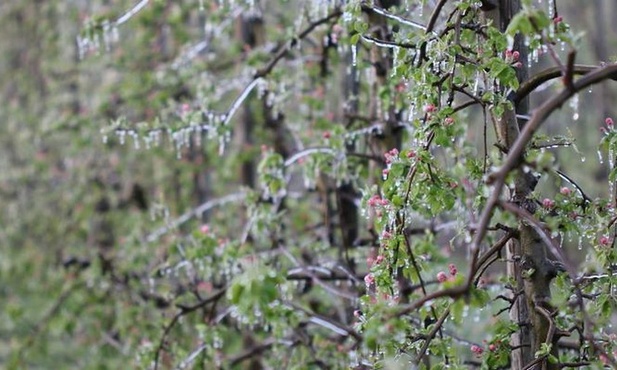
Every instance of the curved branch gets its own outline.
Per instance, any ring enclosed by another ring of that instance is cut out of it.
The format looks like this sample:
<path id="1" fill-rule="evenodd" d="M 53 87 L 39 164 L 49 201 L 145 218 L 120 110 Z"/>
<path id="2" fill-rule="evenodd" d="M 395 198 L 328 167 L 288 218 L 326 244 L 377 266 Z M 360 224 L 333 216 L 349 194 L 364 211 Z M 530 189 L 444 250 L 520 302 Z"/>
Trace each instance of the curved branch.
<path id="1" fill-rule="evenodd" d="M 471 269 L 475 271 L 480 245 L 485 235 L 494 210 L 499 201 L 507 176 L 511 171 L 519 166 L 523 154 L 527 145 L 533 136 L 535 132 L 548 117 L 552 113 L 559 108 L 571 97 L 576 93 L 592 85 L 608 79 L 617 79 L 617 64 L 611 64 L 606 66 L 598 68 L 590 72 L 575 82 L 572 89 L 565 89 L 560 93 L 551 98 L 534 111 L 531 118 L 524 127 L 517 139 L 512 146 L 504 163 L 500 169 L 489 176 L 486 183 L 493 184 L 493 190 L 482 212 L 478 225 L 476 234 L 472 242 L 472 254 Z M 570 276 L 576 276 L 576 272 L 569 267 L 568 272 Z"/>
<path id="2" fill-rule="evenodd" d="M 548 68 L 533 76 L 520 85 L 519 89 L 515 93 L 513 97 L 513 103 L 517 104 L 528 95 L 545 82 L 562 76 L 562 70 L 557 66 L 555 67 Z M 585 65 L 572 65 L 572 75 L 585 75 L 597 69 L 597 66 Z M 617 75 L 609 78 L 617 81 Z"/>
<path id="3" fill-rule="evenodd" d="M 311 33 L 314 29 L 320 25 L 328 22 L 333 19 L 340 17 L 344 13 L 339 9 L 335 9 L 332 13 L 323 18 L 311 23 L 308 27 L 290 41 L 286 43 L 279 49 L 275 55 L 266 66 L 259 70 L 254 74 L 254 79 L 264 77 L 270 73 L 276 65 L 285 55 L 285 54 L 295 46 L 299 40 L 301 40 Z"/>

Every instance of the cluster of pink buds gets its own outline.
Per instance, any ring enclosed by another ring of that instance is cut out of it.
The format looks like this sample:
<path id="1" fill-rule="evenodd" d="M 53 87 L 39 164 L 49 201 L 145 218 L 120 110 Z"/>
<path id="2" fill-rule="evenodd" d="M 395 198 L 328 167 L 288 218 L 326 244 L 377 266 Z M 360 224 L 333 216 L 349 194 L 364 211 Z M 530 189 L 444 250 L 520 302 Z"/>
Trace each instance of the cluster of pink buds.
<path id="1" fill-rule="evenodd" d="M 450 275 L 449 277 L 445 272 L 441 271 L 437 273 L 436 277 L 438 282 L 443 283 L 454 278 L 457 274 L 458 270 L 455 264 L 451 263 L 448 266 L 448 267 Z"/>
<path id="2" fill-rule="evenodd" d="M 505 51 L 505 58 L 506 62 L 510 63 L 513 67 L 518 68 L 522 67 L 522 63 L 519 61 L 520 55 L 519 51 L 513 50 L 509 49 Z"/>
<path id="3" fill-rule="evenodd" d="M 424 113 L 428 114 L 436 112 L 437 109 L 435 105 L 433 104 L 426 104 L 423 109 Z"/>
<path id="4" fill-rule="evenodd" d="M 384 156 L 386 164 L 391 164 L 394 160 L 398 158 L 399 154 L 399 153 L 398 149 L 394 148 L 384 154 Z"/>
<path id="5" fill-rule="evenodd" d="M 605 120 L 605 123 L 606 127 L 601 127 L 600 130 L 607 135 L 608 131 L 612 131 L 614 128 L 614 122 L 612 118 L 611 117 L 607 117 Z"/>
<path id="6" fill-rule="evenodd" d="M 370 207 L 384 206 L 388 205 L 388 200 L 384 198 L 381 198 L 380 195 L 376 194 L 377 195 L 374 195 L 370 198 L 369 199 L 367 203 L 369 206 Z"/>
<path id="7" fill-rule="evenodd" d="M 369 287 L 374 284 L 375 280 L 373 273 L 369 273 L 364 277 L 364 281 L 367 287 Z"/>
<path id="8" fill-rule="evenodd" d="M 555 207 L 555 202 L 552 200 L 548 198 L 544 198 L 542 202 L 542 206 L 546 209 L 551 209 Z"/>
<path id="9" fill-rule="evenodd" d="M 472 345 L 470 349 L 476 356 L 481 356 L 484 351 L 485 350 L 481 347 L 477 345 Z"/>
<path id="10" fill-rule="evenodd" d="M 183 103 L 180 108 L 180 112 L 181 116 L 184 116 L 191 112 L 191 106 L 187 103 Z"/>
<path id="11" fill-rule="evenodd" d="M 331 40 L 333 44 L 337 44 L 340 36 L 343 32 L 343 28 L 341 25 L 337 24 L 335 24 L 332 28 L 332 32 L 330 35 Z"/>
<path id="12" fill-rule="evenodd" d="M 448 277 L 446 273 L 442 271 L 441 271 L 437 273 L 437 280 L 441 283 L 446 282 L 448 279 Z"/>
<path id="13" fill-rule="evenodd" d="M 599 238 L 599 245 L 605 247 L 609 246 L 611 242 L 609 237 L 605 235 L 604 235 Z"/>
<path id="14" fill-rule="evenodd" d="M 456 275 L 458 271 L 456 265 L 455 265 L 452 263 L 448 265 L 449 271 L 452 276 L 456 276 Z"/>

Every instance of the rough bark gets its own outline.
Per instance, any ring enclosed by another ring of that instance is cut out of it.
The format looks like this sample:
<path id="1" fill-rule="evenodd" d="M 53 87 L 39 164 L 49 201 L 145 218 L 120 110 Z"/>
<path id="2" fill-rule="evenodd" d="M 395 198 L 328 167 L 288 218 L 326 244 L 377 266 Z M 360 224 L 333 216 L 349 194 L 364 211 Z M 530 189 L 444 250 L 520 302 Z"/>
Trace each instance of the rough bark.
<path id="1" fill-rule="evenodd" d="M 555 274 L 555 269 L 548 258 L 546 248 L 535 230 L 522 219 L 519 223 L 519 238 L 508 243 L 507 248 L 507 276 L 515 283 L 512 294 L 513 303 L 510 312 L 510 319 L 519 324 L 519 330 L 512 335 L 511 342 L 512 349 L 511 369 L 522 369 L 536 359 L 534 355 L 546 341 L 555 345 L 556 337 L 548 338 L 550 323 L 540 311 L 552 312 L 550 305 L 550 283 Z M 524 99 L 511 109 L 507 109 L 502 117 L 493 117 L 499 144 L 507 152 L 518 136 L 524 122 L 519 122 L 517 115 L 528 115 L 528 99 Z M 528 199 L 536 186 L 537 180 L 533 175 L 519 167 L 510 200 L 531 214 L 535 211 L 535 203 Z M 501 31 L 505 31 L 511 19 L 521 8 L 520 0 L 500 0 L 493 9 L 486 14 Z M 528 51 L 521 37 L 516 37 L 513 49 L 519 51 L 522 65 L 517 71 L 517 77 L 521 82 L 527 79 L 527 70 L 526 63 Z M 558 365 L 543 360 L 540 366 L 544 369 L 558 369 Z M 558 355 L 556 346 L 553 346 L 552 355 Z"/>

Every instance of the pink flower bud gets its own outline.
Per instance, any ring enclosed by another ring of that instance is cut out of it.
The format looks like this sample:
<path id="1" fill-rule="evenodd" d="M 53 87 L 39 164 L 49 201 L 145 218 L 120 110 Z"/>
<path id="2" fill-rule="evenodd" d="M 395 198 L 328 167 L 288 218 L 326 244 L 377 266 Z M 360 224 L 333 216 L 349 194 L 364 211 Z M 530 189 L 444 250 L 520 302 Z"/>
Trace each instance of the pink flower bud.
<path id="1" fill-rule="evenodd" d="M 560 190 L 560 194 L 564 195 L 565 196 L 569 196 L 571 193 L 571 189 L 570 189 L 567 187 L 562 187 Z"/>
<path id="2" fill-rule="evenodd" d="M 191 108 L 189 104 L 187 103 L 185 103 L 181 105 L 181 112 L 182 114 L 186 114 L 190 112 Z"/>
<path id="3" fill-rule="evenodd" d="M 614 123 L 613 119 L 611 117 L 607 117 L 605 120 L 605 124 L 610 128 L 613 127 Z"/>
<path id="4" fill-rule="evenodd" d="M 374 207 L 381 204 L 381 199 L 379 195 L 374 195 L 368 200 L 367 204 L 371 207 Z"/>
<path id="5" fill-rule="evenodd" d="M 562 22 L 563 21 L 563 17 L 561 16 L 557 16 L 553 18 L 553 22 L 554 24 L 558 24 Z"/>
<path id="6" fill-rule="evenodd" d="M 604 235 L 599 238 L 599 244 L 604 247 L 609 246 L 610 244 L 610 238 L 607 236 Z"/>
<path id="7" fill-rule="evenodd" d="M 331 133 L 328 131 L 324 131 L 322 135 L 324 139 L 329 139 L 331 137 Z"/>
<path id="8" fill-rule="evenodd" d="M 372 273 L 368 273 L 364 278 L 365 283 L 367 287 L 371 286 L 375 282 L 375 278 L 373 274 Z"/>
<path id="9" fill-rule="evenodd" d="M 542 200 L 542 206 L 546 209 L 550 209 L 554 207 L 555 206 L 555 202 L 553 200 L 546 198 Z"/>
<path id="10" fill-rule="evenodd" d="M 410 159 L 416 157 L 417 153 L 413 150 L 409 150 L 411 151 L 408 151 L 406 156 Z"/>
<path id="11" fill-rule="evenodd" d="M 210 231 L 209 225 L 205 224 L 200 227 L 200 232 L 203 234 L 208 234 Z"/>
<path id="12" fill-rule="evenodd" d="M 431 113 L 435 111 L 436 109 L 435 105 L 433 104 L 427 104 L 423 109 L 425 113 Z"/>
<path id="13" fill-rule="evenodd" d="M 448 278 L 445 272 L 441 271 L 437 273 L 437 280 L 441 283 L 442 283 L 448 280 Z"/>
<path id="14" fill-rule="evenodd" d="M 520 55 L 519 51 L 513 51 L 512 53 L 512 57 L 514 61 L 518 61 L 518 60 L 520 56 Z"/>
<path id="15" fill-rule="evenodd" d="M 378 255 L 375 260 L 375 263 L 378 264 L 379 264 L 384 261 L 384 256 L 382 255 Z"/>
<path id="16" fill-rule="evenodd" d="M 471 346 L 471 350 L 474 354 L 479 355 L 481 355 L 484 351 L 485 350 L 481 347 L 477 345 L 473 345 Z"/>
<path id="17" fill-rule="evenodd" d="M 446 117 L 444 121 L 444 124 L 447 126 L 449 126 L 453 124 L 454 123 L 454 119 L 451 117 Z"/>
<path id="18" fill-rule="evenodd" d="M 489 350 L 493 352 L 497 349 L 497 346 L 494 344 L 490 344 L 489 346 Z"/>
<path id="19" fill-rule="evenodd" d="M 448 269 L 449 267 L 449 271 L 452 276 L 454 276 L 456 275 L 458 271 L 456 266 L 452 263 L 450 265 L 449 263 Z"/>
<path id="20" fill-rule="evenodd" d="M 371 256 L 370 256 L 366 258 L 366 263 L 369 268 L 373 266 L 375 261 L 373 257 Z"/>
<path id="21" fill-rule="evenodd" d="M 383 177 L 387 177 L 390 171 L 390 170 L 386 168 L 387 169 L 383 169 L 382 172 Z"/>

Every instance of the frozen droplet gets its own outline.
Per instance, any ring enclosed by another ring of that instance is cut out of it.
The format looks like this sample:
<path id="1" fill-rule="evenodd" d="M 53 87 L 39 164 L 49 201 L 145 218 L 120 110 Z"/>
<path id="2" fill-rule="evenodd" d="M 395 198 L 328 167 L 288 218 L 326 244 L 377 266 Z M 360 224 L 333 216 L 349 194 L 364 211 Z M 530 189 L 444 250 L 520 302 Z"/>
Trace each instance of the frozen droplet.
<path id="1" fill-rule="evenodd" d="M 357 66 L 357 45 L 353 44 L 355 45 L 351 45 L 352 59 L 352 66 Z"/>
<path id="2" fill-rule="evenodd" d="M 604 162 L 603 156 L 601 150 L 598 150 L 597 153 L 600 165 L 601 164 L 605 163 Z"/>
<path id="3" fill-rule="evenodd" d="M 579 118 L 579 98 L 578 94 L 575 94 L 570 101 L 570 107 L 572 108 L 573 112 L 572 119 L 574 120 L 578 120 Z"/>

